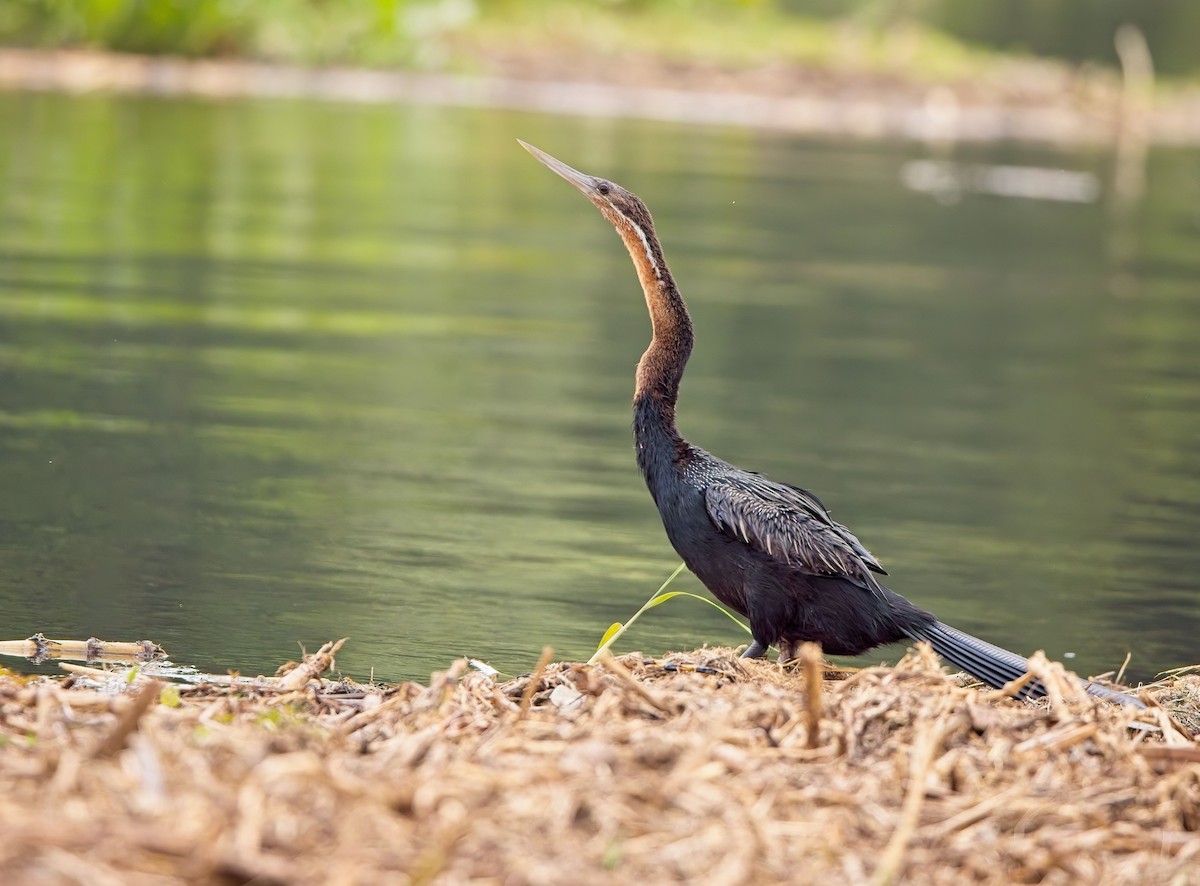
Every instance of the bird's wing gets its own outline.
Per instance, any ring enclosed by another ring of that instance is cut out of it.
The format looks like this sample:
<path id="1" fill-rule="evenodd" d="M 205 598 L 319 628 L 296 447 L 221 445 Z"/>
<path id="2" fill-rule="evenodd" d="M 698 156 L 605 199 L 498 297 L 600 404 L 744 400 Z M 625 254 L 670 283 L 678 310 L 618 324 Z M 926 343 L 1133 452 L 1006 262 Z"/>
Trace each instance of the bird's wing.
<path id="1" fill-rule="evenodd" d="M 870 571 L 886 574 L 879 562 L 846 527 L 833 521 L 819 499 L 805 490 L 773 482 L 759 475 L 742 472 L 712 480 L 705 487 L 705 502 L 708 515 L 718 529 L 781 562 L 812 575 L 844 578 L 868 590 L 877 590 L 880 586 Z"/>

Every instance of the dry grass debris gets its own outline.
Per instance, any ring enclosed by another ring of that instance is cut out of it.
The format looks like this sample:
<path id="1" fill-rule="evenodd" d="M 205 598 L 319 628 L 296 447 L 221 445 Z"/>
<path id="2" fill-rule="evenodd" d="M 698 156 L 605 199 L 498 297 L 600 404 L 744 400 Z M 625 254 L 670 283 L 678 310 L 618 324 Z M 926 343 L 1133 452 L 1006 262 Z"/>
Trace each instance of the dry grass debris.
<path id="1" fill-rule="evenodd" d="M 1033 705 L 960 684 L 923 648 L 891 668 L 868 668 L 841 680 L 820 679 L 819 659 L 792 669 L 736 659 L 728 650 L 702 650 L 651 661 L 637 654 L 603 659 L 596 667 L 543 659 L 536 673 L 501 683 L 458 660 L 424 685 L 373 686 L 319 678 L 335 649 L 330 645 L 282 678 L 182 685 L 139 676 L 0 679 L 0 882 L 52 884 L 293 883 L 301 884 L 456 883 L 559 884 L 701 882 L 997 883 L 1140 882 L 1200 884 L 1200 745 L 1189 734 L 1200 706 L 1200 676 L 1183 672 L 1144 691 L 1149 710 L 1129 710 L 1079 695 L 1056 664 L 1040 661 L 1038 677 L 1054 687 L 1055 702 Z"/>

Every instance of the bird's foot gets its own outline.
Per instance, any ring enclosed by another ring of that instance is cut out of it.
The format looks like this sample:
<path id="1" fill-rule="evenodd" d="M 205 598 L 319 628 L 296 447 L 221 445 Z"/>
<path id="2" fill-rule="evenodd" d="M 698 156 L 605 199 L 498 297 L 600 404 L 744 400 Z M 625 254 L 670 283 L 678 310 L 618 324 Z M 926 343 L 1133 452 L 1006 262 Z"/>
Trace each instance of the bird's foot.
<path id="1" fill-rule="evenodd" d="M 767 646 L 756 640 L 741 654 L 741 658 L 752 658 L 754 659 L 761 658 L 767 653 Z"/>

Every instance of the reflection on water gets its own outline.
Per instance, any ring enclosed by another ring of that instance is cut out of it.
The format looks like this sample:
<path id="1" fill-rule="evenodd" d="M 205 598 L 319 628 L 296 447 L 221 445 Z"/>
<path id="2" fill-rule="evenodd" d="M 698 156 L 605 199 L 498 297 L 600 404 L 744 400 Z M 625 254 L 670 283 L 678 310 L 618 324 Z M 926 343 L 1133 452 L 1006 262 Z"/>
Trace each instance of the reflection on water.
<path id="1" fill-rule="evenodd" d="M 1084 203 L 1091 203 L 1098 199 L 1100 192 L 1099 182 L 1093 173 L 1040 167 L 981 164 L 962 166 L 950 162 L 922 159 L 906 162 L 900 169 L 900 180 L 911 190 L 929 193 L 943 203 L 958 202 L 965 191 L 1012 198 Z"/>
<path id="2" fill-rule="evenodd" d="M 610 622 L 627 617 L 676 565 L 634 466 L 628 428 L 632 369 L 649 331 L 629 260 L 606 223 L 515 145 L 518 136 L 640 191 L 652 207 L 698 326 L 698 347 L 683 388 L 680 425 L 695 442 L 737 463 L 814 489 L 889 567 L 896 588 L 952 623 L 1023 652 L 1042 647 L 1091 673 L 1113 667 L 1132 649 L 1136 675 L 1199 659 L 1200 369 L 1193 344 L 1200 336 L 1200 183 L 1196 153 L 1152 152 L 1147 192 L 1115 269 L 1136 279 L 1132 298 L 1111 296 L 1105 204 L 1035 203 L 967 193 L 950 206 L 904 188 L 899 171 L 920 149 L 809 143 L 752 133 L 461 111 L 251 102 L 223 104 L 1 95 L 0 103 L 0 459 L 0 596 L 10 634 L 159 640 L 177 660 L 215 669 L 264 670 L 329 638 L 352 637 L 339 663 L 355 676 L 420 677 L 465 652 L 515 673 L 549 643 L 563 656 L 584 657 Z M 709 607 L 673 604 L 654 611 L 629 639 L 649 652 L 742 638 Z M 961 162 L 1071 168 L 1105 181 L 1109 157 L 972 149 Z"/>

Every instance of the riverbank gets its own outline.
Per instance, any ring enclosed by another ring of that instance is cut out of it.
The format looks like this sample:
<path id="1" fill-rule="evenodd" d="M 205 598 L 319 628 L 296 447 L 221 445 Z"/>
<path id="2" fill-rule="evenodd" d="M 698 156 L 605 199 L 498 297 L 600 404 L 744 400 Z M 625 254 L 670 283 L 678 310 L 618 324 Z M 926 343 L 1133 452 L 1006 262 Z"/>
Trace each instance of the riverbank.
<path id="1" fill-rule="evenodd" d="M 506 109 L 585 116 L 622 117 L 713 125 L 732 125 L 818 136 L 916 140 L 937 142 L 1018 141 L 1068 146 L 1109 145 L 1130 137 L 1143 144 L 1200 145 L 1200 88 L 1179 86 L 1152 94 L 1143 88 L 1129 92 L 1113 72 L 1076 70 L 1062 64 L 1030 60 L 1001 62 L 971 75 L 939 76 L 927 71 L 913 76 L 871 68 L 813 67 L 798 63 L 755 65 L 678 60 L 636 52 L 609 54 L 499 42 L 496 47 L 470 44 L 459 51 L 476 59 L 480 74 L 460 75 L 351 68 L 319 68 L 226 59 L 190 59 L 84 51 L 0 49 L 0 90 L 119 93 L 224 100 L 236 98 L 308 99 L 386 104 L 403 103 Z"/>
<path id="2" fill-rule="evenodd" d="M 602 883 L 838 881 L 854 883 L 1191 882 L 1200 863 L 1200 745 L 1188 734 L 1200 726 L 1200 675 L 1180 675 L 1143 691 L 1152 708 L 1139 712 L 1075 697 L 1060 668 L 1035 656 L 1035 669 L 1057 699 L 1037 706 L 959 684 L 927 654 L 912 654 L 894 668 L 868 668 L 840 681 L 734 658 L 729 650 L 704 650 L 652 660 L 633 654 L 595 666 L 547 661 L 533 674 L 502 682 L 459 661 L 424 684 L 367 685 L 319 679 L 328 651 L 278 678 L 180 683 L 123 668 L 109 675 L 79 667 L 68 681 L 0 675 L 0 875 L 5 882 L 157 884 L 236 881 L 311 884 L 399 882 Z"/>

